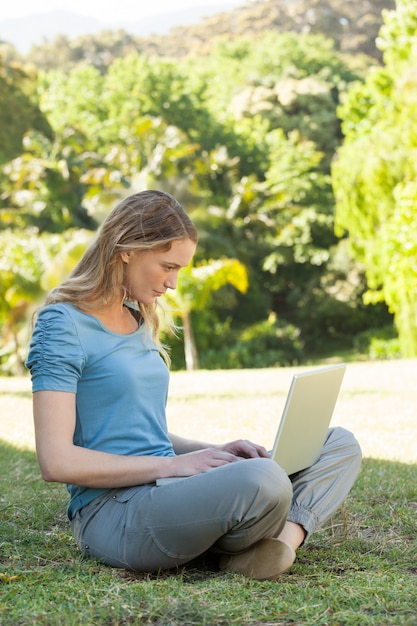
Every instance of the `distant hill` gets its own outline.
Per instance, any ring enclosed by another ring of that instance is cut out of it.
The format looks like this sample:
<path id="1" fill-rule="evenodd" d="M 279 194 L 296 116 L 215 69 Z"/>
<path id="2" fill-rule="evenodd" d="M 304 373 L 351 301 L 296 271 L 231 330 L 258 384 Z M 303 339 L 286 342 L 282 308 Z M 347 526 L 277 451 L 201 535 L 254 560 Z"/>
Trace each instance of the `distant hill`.
<path id="1" fill-rule="evenodd" d="M 237 2 L 230 2 L 226 1 L 217 5 L 205 5 L 179 10 L 175 10 L 136 21 L 121 20 L 110 24 L 66 10 L 52 11 L 33 14 L 23 18 L 8 19 L 0 20 L 0 40 L 10 43 L 22 54 L 28 54 L 32 45 L 38 45 L 47 40 L 51 40 L 60 35 L 65 35 L 70 39 L 89 34 L 94 35 L 104 30 L 124 30 L 133 36 L 144 37 L 168 33 L 170 29 L 179 26 L 187 26 L 213 14 L 235 7 Z"/>
<path id="2" fill-rule="evenodd" d="M 113 59 L 134 50 L 163 57 L 178 58 L 190 55 L 209 54 L 216 42 L 229 40 L 239 36 L 255 37 L 265 31 L 271 29 L 280 33 L 287 32 L 322 34 L 334 40 L 336 49 L 343 53 L 354 55 L 363 54 L 381 61 L 382 55 L 375 44 L 378 33 L 383 22 L 382 12 L 386 9 L 395 9 L 395 0 L 293 0 L 243 0 L 241 5 L 226 0 L 223 4 L 215 6 L 211 5 L 179 11 L 174 11 L 136 22 L 120 22 L 109 25 L 65 11 L 58 11 L 40 14 L 25 19 L 0 21 L 0 38 L 14 44 L 16 48 L 37 66 L 44 69 L 60 68 L 68 70 L 82 60 L 93 63 L 103 72 Z M 36 44 L 29 51 L 29 44 Z"/>
<path id="3" fill-rule="evenodd" d="M 255 36 L 263 31 L 272 29 L 278 32 L 321 33 L 335 41 L 335 47 L 342 52 L 352 54 L 362 53 L 380 60 L 382 56 L 375 43 L 380 28 L 383 22 L 382 14 L 383 10 L 395 10 L 395 0 L 253 0 L 231 10 L 210 16 L 196 24 L 173 27 L 167 35 L 144 38 L 140 42 L 141 49 L 163 56 L 172 56 L 176 57 L 191 54 L 207 53 L 214 42 L 220 39 L 226 40 L 239 35 Z"/>

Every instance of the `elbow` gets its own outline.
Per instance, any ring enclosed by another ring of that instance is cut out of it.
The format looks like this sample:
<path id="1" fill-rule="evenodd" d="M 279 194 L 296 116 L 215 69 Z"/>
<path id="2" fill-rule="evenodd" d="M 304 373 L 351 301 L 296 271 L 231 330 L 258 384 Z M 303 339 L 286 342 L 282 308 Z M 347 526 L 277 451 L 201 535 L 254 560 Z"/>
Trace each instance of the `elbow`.
<path id="1" fill-rule="evenodd" d="M 49 483 L 53 482 L 58 483 L 73 483 L 73 479 L 76 474 L 77 463 L 74 459 L 73 446 L 53 446 L 37 445 L 37 458 L 41 474 L 44 481 Z"/>
<path id="2" fill-rule="evenodd" d="M 61 482 L 55 472 L 49 468 L 42 468 L 41 466 L 41 475 L 44 481 L 49 483 L 54 482 Z"/>
<path id="3" fill-rule="evenodd" d="M 62 468 L 59 464 L 55 464 L 49 460 L 46 462 L 39 462 L 42 479 L 46 482 L 50 483 L 55 482 L 62 483 L 67 482 L 64 478 L 62 474 Z"/>
<path id="4" fill-rule="evenodd" d="M 61 482 L 56 478 L 54 473 L 49 471 L 50 470 L 42 469 L 41 470 L 41 475 L 44 481 L 49 483 L 54 482 Z"/>

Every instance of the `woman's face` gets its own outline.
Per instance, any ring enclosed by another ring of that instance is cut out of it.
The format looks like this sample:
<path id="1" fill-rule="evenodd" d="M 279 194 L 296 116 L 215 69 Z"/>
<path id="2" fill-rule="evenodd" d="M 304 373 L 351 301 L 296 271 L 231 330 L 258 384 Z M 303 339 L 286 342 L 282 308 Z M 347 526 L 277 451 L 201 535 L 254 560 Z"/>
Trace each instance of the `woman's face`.
<path id="1" fill-rule="evenodd" d="M 176 289 L 178 274 L 180 269 L 188 266 L 195 252 L 196 244 L 190 239 L 173 241 L 170 249 L 166 251 L 133 251 L 129 253 L 124 252 L 120 255 L 124 264 L 124 287 L 128 290 L 129 297 L 144 304 L 150 304 L 169 289 Z"/>

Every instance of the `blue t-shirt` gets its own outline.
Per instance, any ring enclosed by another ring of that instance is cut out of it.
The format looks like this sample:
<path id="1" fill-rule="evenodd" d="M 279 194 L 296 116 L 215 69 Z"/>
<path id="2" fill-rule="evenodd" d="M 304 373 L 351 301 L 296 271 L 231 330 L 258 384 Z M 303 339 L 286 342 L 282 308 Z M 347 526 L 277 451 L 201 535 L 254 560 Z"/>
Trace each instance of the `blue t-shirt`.
<path id="1" fill-rule="evenodd" d="M 169 380 L 169 372 L 149 334 L 143 326 L 131 334 L 119 334 L 109 330 L 95 317 L 82 312 L 70 303 L 59 303 L 42 308 L 36 321 L 26 365 L 31 371 L 33 393 L 42 389 L 76 393 L 76 423 L 73 441 L 75 445 L 116 454 L 138 456 L 142 455 L 171 456 L 175 454 L 168 435 L 165 412 Z M 78 510 L 106 491 L 106 489 L 87 488 L 75 485 L 67 485 L 70 496 L 68 515 L 71 520 Z"/>

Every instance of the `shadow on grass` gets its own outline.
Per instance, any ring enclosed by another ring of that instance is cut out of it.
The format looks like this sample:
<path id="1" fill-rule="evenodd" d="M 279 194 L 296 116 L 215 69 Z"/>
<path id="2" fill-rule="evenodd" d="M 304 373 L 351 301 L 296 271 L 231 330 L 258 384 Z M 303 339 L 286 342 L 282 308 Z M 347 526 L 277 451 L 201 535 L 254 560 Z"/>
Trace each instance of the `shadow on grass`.
<path id="1" fill-rule="evenodd" d="M 19 450 L 0 440 L 0 598 L 5 610 L 0 609 L 0 622 L 6 624 L 26 624 L 30 615 L 36 615 L 31 624 L 150 624 L 161 626 L 180 624 L 316 624 L 354 624 L 360 610 L 363 624 L 412 624 L 417 568 L 416 518 L 417 514 L 417 466 L 381 460 L 365 459 L 361 473 L 346 503 L 325 527 L 314 534 L 306 546 L 299 551 L 295 565 L 281 580 L 278 595 L 276 583 L 251 581 L 238 576 L 218 571 L 216 561 L 207 555 L 175 571 L 150 574 L 111 569 L 81 556 L 74 543 L 66 518 L 67 492 L 63 485 L 46 483 L 41 479 L 35 453 Z M 51 602 L 55 602 L 56 622 L 48 612 Z M 73 617 L 74 604 L 78 607 L 79 617 Z M 271 622 L 270 615 L 283 616 Z"/>
<path id="2" fill-rule="evenodd" d="M 417 514 L 417 465 L 381 460 L 365 459 L 358 479 L 346 503 L 325 527 L 314 534 L 305 548 L 299 552 L 298 564 L 317 560 L 317 551 L 341 548 L 345 551 L 351 550 L 355 553 L 359 550 L 362 555 L 378 551 L 382 554 L 392 551 L 401 553 L 405 556 L 407 552 L 407 542 L 415 542 Z M 33 555 L 33 545 L 50 547 L 50 540 L 59 530 L 67 534 L 71 545 L 72 541 L 66 517 L 67 493 L 64 486 L 56 483 L 45 483 L 41 478 L 35 452 L 18 449 L 0 439 L 0 563 L 7 563 L 10 557 L 6 545 L 13 545 L 13 557 L 29 562 Z M 54 560 L 60 558 L 59 550 L 54 549 Z M 73 556 L 78 557 L 77 549 L 73 543 Z M 39 562 L 39 549 L 35 560 Z M 65 549 L 64 559 L 69 557 Z"/>

